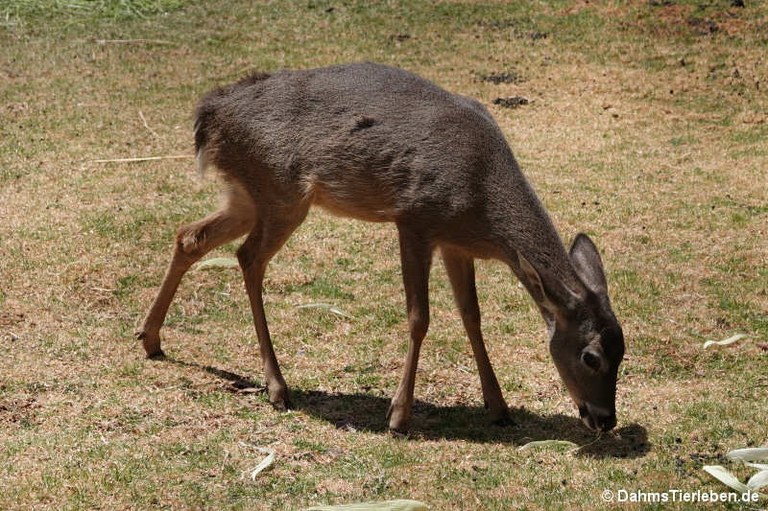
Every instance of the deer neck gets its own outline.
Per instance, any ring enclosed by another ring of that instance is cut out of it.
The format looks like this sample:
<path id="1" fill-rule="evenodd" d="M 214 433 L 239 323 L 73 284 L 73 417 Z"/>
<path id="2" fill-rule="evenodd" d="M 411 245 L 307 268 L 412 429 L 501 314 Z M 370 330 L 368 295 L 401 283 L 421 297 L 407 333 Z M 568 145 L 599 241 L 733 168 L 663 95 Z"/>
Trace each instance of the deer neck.
<path id="1" fill-rule="evenodd" d="M 573 263 L 549 216 L 527 181 L 521 176 L 521 180 L 517 180 L 505 189 L 514 191 L 513 195 L 498 202 L 498 220 L 494 223 L 499 226 L 499 242 L 502 260 L 507 263 L 535 301 L 542 315 L 550 328 L 554 328 L 556 317 L 576 308 L 586 295 L 586 288 L 577 274 Z"/>

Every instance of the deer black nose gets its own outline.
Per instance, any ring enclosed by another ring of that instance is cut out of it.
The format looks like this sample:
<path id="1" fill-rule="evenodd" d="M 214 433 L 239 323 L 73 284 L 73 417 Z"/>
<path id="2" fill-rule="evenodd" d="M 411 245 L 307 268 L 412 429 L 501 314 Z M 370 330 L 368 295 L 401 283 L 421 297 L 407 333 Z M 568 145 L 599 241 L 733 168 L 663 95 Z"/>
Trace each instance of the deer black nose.
<path id="1" fill-rule="evenodd" d="M 597 419 L 597 430 L 604 432 L 610 431 L 612 429 L 616 426 L 617 420 L 615 414 L 613 414 L 606 417 L 602 417 Z"/>
<path id="2" fill-rule="evenodd" d="M 582 420 L 586 426 L 595 431 L 601 432 L 605 432 L 609 431 L 615 427 L 617 422 L 615 412 L 611 412 L 600 407 L 586 403 L 579 407 L 579 413 Z"/>

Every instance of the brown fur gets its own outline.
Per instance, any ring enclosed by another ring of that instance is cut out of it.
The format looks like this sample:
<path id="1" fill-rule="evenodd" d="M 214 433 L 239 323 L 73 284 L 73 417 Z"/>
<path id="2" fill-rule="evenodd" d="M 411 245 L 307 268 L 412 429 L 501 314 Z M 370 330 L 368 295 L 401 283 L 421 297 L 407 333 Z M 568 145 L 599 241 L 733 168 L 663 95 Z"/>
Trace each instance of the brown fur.
<path id="1" fill-rule="evenodd" d="M 273 351 L 263 307 L 261 287 L 267 263 L 306 216 L 311 204 L 361 220 L 395 223 L 398 229 L 411 340 L 403 379 L 390 408 L 390 427 L 401 431 L 408 428 L 419 349 L 429 325 L 427 282 L 433 250 L 440 247 L 480 372 L 484 398 L 495 421 L 508 421 L 508 411 L 483 344 L 474 278 L 473 258 L 497 258 L 507 263 L 529 291 L 551 328 L 550 352 L 587 425 L 595 429 L 610 429 L 615 423 L 615 382 L 624 347 L 622 332 L 610 308 L 602 265 L 595 246 L 584 234 L 577 237 L 569 255 L 489 112 L 475 100 L 452 94 L 406 71 L 376 64 L 364 63 L 309 70 L 254 74 L 234 84 L 214 90 L 202 98 L 196 114 L 195 141 L 202 166 L 211 162 L 231 185 L 230 200 L 220 212 L 180 230 L 174 257 L 159 293 L 146 318 L 140 335 L 149 356 L 160 354 L 159 330 L 182 275 L 194 261 L 219 244 L 249 234 L 238 252 L 254 316 L 271 402 L 280 407 L 288 406 L 288 392 Z"/>

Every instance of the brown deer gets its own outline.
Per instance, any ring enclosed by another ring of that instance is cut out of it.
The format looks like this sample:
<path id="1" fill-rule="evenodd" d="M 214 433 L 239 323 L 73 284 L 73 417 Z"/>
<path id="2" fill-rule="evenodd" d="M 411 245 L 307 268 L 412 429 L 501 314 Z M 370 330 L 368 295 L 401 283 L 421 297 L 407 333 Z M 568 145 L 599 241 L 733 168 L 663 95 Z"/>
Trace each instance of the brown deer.
<path id="1" fill-rule="evenodd" d="M 577 235 L 568 253 L 541 203 L 521 171 L 503 135 L 489 112 L 477 101 L 451 93 L 409 72 L 378 64 L 363 63 L 308 70 L 253 74 L 237 83 L 211 91 L 201 100 L 196 113 L 195 138 L 199 171 L 213 163 L 227 183 L 225 207 L 206 218 L 179 228 L 173 257 L 159 291 L 137 335 L 149 357 L 162 356 L 160 330 L 181 278 L 194 262 L 219 245 L 247 234 L 237 253 L 251 305 L 270 402 L 278 409 L 290 408 L 289 393 L 273 349 L 263 305 L 263 281 L 267 265 L 315 204 L 337 214 L 374 222 L 395 222 L 398 233 L 410 339 L 403 375 L 388 412 L 390 429 L 403 432 L 409 428 L 419 350 L 429 325 L 428 282 L 433 250 L 440 250 L 479 371 L 484 401 L 494 422 L 509 423 L 509 412 L 483 342 L 475 283 L 474 258 L 493 258 L 506 262 L 531 295 L 550 329 L 549 349 L 557 369 L 578 408 L 583 422 L 592 430 L 607 431 L 616 425 L 615 394 L 618 368 L 624 353 L 623 333 L 611 309 L 602 262 L 594 243 L 584 234 Z"/>

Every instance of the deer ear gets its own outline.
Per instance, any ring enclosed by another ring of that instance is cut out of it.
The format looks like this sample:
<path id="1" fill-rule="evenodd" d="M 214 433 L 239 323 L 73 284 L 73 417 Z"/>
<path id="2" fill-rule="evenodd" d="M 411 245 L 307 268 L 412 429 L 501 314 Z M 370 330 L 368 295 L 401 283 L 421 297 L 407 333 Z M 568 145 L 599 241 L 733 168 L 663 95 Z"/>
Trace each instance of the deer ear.
<path id="1" fill-rule="evenodd" d="M 574 265 L 577 274 L 589 290 L 599 295 L 607 295 L 607 283 L 600 255 L 595 245 L 592 241 L 586 234 L 580 233 L 575 238 L 570 249 L 570 257 Z"/>

